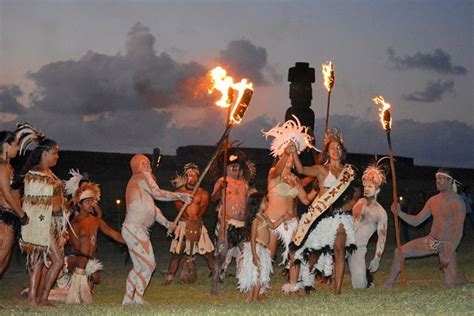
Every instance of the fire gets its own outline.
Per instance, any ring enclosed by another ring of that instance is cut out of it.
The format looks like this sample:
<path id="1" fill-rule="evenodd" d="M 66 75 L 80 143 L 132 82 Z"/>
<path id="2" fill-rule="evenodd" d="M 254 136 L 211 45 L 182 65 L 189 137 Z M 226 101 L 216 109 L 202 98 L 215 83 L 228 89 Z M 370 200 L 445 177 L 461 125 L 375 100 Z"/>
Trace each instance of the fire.
<path id="1" fill-rule="evenodd" d="M 214 103 L 220 107 L 227 108 L 232 106 L 230 115 L 232 123 L 240 123 L 243 115 L 253 93 L 253 84 L 244 78 L 239 82 L 234 83 L 234 79 L 227 75 L 227 71 L 221 67 L 218 66 L 210 71 L 211 81 L 213 85 L 208 91 L 209 95 L 216 90 L 221 93 L 221 97 Z"/>
<path id="2" fill-rule="evenodd" d="M 335 71 L 334 66 L 330 60 L 327 64 L 322 64 L 322 71 L 324 78 L 324 84 L 327 90 L 330 91 L 331 91 L 334 85 L 335 79 Z"/>
<path id="3" fill-rule="evenodd" d="M 379 108 L 379 111 L 380 121 L 385 130 L 390 130 L 391 128 L 392 123 L 391 114 L 391 107 L 389 103 L 385 102 L 384 98 L 382 96 L 378 96 L 374 98 L 373 99 L 374 103 L 383 106 Z"/>

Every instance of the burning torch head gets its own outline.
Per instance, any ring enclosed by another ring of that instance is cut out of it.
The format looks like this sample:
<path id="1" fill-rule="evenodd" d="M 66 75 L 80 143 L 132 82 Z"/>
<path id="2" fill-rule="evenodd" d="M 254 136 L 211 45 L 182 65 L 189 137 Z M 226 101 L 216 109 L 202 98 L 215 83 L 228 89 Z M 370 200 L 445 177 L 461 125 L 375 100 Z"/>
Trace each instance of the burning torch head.
<path id="1" fill-rule="evenodd" d="M 243 92 L 240 100 L 233 110 L 232 115 L 232 120 L 237 123 L 241 122 L 242 119 L 248 107 L 251 100 L 253 94 L 253 90 L 246 88 Z"/>

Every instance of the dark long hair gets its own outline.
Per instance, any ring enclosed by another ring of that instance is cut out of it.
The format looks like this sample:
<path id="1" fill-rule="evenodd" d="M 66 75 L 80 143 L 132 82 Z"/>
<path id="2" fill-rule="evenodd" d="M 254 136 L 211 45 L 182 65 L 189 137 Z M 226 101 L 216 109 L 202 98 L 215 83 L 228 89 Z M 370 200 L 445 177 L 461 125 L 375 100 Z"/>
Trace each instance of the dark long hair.
<path id="1" fill-rule="evenodd" d="M 54 140 L 48 139 L 42 139 L 44 140 L 40 141 L 33 151 L 30 154 L 22 170 L 21 175 L 23 176 L 30 170 L 40 164 L 42 155 L 44 151 L 45 152 L 50 151 L 53 147 L 58 145 Z"/>
<path id="2" fill-rule="evenodd" d="M 6 143 L 11 145 L 14 140 L 16 135 L 13 132 L 4 130 L 0 132 L 0 154 L 3 154 L 3 144 Z"/>
<path id="3" fill-rule="evenodd" d="M 252 224 L 252 223 L 260 209 L 260 207 L 263 201 L 266 196 L 263 192 L 257 192 L 250 195 L 247 202 L 247 215 L 245 223 L 244 240 L 248 240 L 250 239 L 250 235 Z"/>
<path id="4" fill-rule="evenodd" d="M 343 143 L 340 142 L 336 140 L 332 140 L 325 144 L 322 151 L 319 156 L 320 161 L 319 162 L 320 164 L 324 164 L 329 158 L 328 153 L 329 146 L 332 142 L 336 142 L 340 145 L 342 150 L 341 159 L 341 164 L 345 165 L 344 164 L 346 163 L 347 155 L 347 150 Z"/>

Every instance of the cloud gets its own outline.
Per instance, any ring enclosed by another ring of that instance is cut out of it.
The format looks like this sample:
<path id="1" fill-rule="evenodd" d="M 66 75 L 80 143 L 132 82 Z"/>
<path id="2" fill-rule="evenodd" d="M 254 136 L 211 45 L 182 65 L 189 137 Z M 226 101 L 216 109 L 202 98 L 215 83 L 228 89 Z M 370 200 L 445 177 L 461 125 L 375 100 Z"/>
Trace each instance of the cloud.
<path id="1" fill-rule="evenodd" d="M 474 143 L 474 126 L 457 121 L 442 121 L 427 123 L 423 123 L 412 120 L 400 120 L 393 123 L 391 135 L 395 155 L 415 158 L 415 165 L 418 165 L 473 168 L 474 164 L 474 152 L 465 145 Z M 349 152 L 378 154 L 383 155 L 387 153 L 386 136 L 374 112 L 374 121 L 368 121 L 358 117 L 343 115 L 335 115 L 330 117 L 330 126 L 336 126 L 343 131 L 347 148 Z M 315 125 L 315 134 L 320 146 L 323 133 L 324 119 L 317 119 Z"/>
<path id="2" fill-rule="evenodd" d="M 451 55 L 441 49 L 437 49 L 432 53 L 427 53 L 417 52 L 412 56 L 400 57 L 402 56 L 396 56 L 394 48 L 388 48 L 387 51 L 389 63 L 396 69 L 400 70 L 417 69 L 436 72 L 440 74 L 465 75 L 468 73 L 467 69 L 461 65 L 453 65 L 451 59 Z"/>
<path id="3" fill-rule="evenodd" d="M 11 84 L 12 85 L 0 85 L 0 113 L 20 114 L 25 112 L 25 108 L 18 102 L 18 98 L 22 96 L 23 92 L 19 86 Z"/>
<path id="4" fill-rule="evenodd" d="M 417 102 L 430 103 L 440 101 L 445 93 L 449 92 L 453 92 L 454 84 L 455 83 L 451 80 L 444 81 L 439 80 L 435 81 L 428 81 L 423 91 L 416 91 L 409 94 L 403 95 L 402 98 L 408 101 L 413 101 Z"/>
<path id="5" fill-rule="evenodd" d="M 266 72 L 273 82 L 279 82 L 283 79 L 274 68 L 267 64 L 267 52 L 265 48 L 257 46 L 248 40 L 244 39 L 239 40 L 233 40 L 229 42 L 226 48 L 219 53 L 219 59 L 221 63 L 229 68 L 231 75 L 234 75 L 238 78 L 247 78 L 256 85 L 267 85 L 271 83 L 265 77 Z"/>

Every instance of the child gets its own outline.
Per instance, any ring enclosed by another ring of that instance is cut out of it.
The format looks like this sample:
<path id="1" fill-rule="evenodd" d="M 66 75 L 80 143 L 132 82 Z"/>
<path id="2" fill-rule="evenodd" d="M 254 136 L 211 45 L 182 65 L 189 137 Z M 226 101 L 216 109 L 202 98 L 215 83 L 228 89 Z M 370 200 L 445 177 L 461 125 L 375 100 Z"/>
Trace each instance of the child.
<path id="1" fill-rule="evenodd" d="M 283 221 L 289 219 L 289 214 L 285 214 L 274 223 L 263 213 L 266 207 L 266 197 L 260 193 L 254 193 L 249 197 L 247 208 L 248 212 L 245 227 L 246 242 L 244 244 L 244 249 L 242 255 L 241 269 L 237 272 L 238 287 L 241 292 L 248 292 L 249 294 L 246 300 L 248 303 L 259 300 L 264 297 L 259 295 L 264 293 L 268 287 L 272 270 L 272 261 L 270 251 L 268 248 L 268 244 L 270 237 L 270 228 L 275 228 L 280 225 Z"/>

